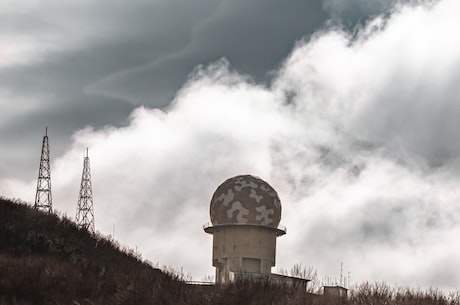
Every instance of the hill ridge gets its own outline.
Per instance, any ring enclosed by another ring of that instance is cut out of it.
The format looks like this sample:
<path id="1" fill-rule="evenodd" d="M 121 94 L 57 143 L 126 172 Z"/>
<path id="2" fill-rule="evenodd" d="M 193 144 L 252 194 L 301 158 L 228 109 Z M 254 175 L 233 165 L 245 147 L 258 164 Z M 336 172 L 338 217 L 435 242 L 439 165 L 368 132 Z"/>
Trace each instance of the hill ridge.
<path id="1" fill-rule="evenodd" d="M 92 234 L 80 228 L 69 218 L 37 211 L 20 200 L 11 200 L 0 197 L 0 305 L 7 304 L 25 305 L 38 304 L 70 304 L 74 305 L 93 304 L 165 304 L 186 305 L 190 304 L 203 305 L 317 305 L 336 304 L 363 305 L 374 304 L 397 305 L 460 305 L 460 291 L 447 295 L 435 289 L 424 291 L 393 287 L 383 283 L 363 283 L 352 288 L 347 298 L 329 298 L 307 293 L 296 287 L 265 282 L 253 282 L 245 280 L 225 285 L 188 285 L 180 274 L 171 269 L 163 271 L 154 267 L 131 250 L 122 248 L 115 242 L 99 234 Z"/>

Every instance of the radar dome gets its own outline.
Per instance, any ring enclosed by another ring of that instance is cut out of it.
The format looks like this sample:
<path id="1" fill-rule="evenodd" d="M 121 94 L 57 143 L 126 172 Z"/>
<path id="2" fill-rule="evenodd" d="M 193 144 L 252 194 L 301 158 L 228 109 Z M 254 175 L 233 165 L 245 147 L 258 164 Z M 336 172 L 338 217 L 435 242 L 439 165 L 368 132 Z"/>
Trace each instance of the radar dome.
<path id="1" fill-rule="evenodd" d="M 245 224 L 278 227 L 281 217 L 281 207 L 280 200 L 275 190 L 266 182 L 259 178 L 249 175 L 241 175 L 228 179 L 219 186 L 213 195 L 210 206 L 210 214 L 212 225 L 233 224 Z"/>

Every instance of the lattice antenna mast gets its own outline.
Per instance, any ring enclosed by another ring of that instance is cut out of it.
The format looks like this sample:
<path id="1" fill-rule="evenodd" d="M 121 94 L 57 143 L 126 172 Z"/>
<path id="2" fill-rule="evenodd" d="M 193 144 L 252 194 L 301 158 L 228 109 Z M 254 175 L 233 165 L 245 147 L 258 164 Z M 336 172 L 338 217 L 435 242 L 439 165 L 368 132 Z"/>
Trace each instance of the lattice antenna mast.
<path id="1" fill-rule="evenodd" d="M 40 161 L 38 178 L 34 209 L 44 211 L 50 213 L 52 212 L 52 205 L 51 182 L 50 159 L 49 143 L 48 141 L 47 130 L 47 126 L 45 130 L 45 135 L 43 141 Z"/>
<path id="2" fill-rule="evenodd" d="M 93 205 L 92 189 L 90 169 L 90 164 L 88 154 L 88 147 L 86 150 L 86 156 L 84 157 L 83 168 L 81 183 L 77 208 L 76 217 L 76 222 L 79 227 L 84 228 L 93 233 L 95 232 L 95 227 Z"/>

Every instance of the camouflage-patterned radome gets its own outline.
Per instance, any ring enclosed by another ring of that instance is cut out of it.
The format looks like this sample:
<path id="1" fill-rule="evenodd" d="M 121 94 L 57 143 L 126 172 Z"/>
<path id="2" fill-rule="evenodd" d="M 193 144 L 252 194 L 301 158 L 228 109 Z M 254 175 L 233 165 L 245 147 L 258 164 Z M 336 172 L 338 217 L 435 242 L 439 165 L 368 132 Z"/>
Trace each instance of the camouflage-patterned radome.
<path id="1" fill-rule="evenodd" d="M 212 198 L 210 208 L 210 214 L 212 225 L 231 224 L 249 224 L 276 227 L 279 225 L 281 214 L 281 207 L 280 200 L 275 190 L 266 182 L 259 178 L 249 175 L 241 175 L 228 179 L 217 188 Z"/>

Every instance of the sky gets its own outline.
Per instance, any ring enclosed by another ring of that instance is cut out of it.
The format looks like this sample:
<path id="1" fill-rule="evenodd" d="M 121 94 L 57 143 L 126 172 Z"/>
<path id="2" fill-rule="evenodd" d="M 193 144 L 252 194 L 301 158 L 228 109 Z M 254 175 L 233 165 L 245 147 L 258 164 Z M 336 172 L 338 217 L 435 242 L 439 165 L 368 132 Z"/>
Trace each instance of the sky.
<path id="1" fill-rule="evenodd" d="M 0 4 L 0 195 L 30 202 L 34 200 L 42 139 L 47 125 L 50 144 L 53 208 L 60 213 L 75 217 L 85 147 L 89 148 L 93 189 L 96 230 L 141 253 L 144 259 L 189 273 L 196 281 L 214 273 L 211 263 L 212 237 L 204 232 L 201 225 L 209 221 L 209 204 L 214 190 L 226 179 L 242 173 L 261 177 L 277 190 L 283 206 L 281 223 L 287 227 L 287 234 L 277 239 L 277 263 L 273 271 L 287 269 L 298 263 L 315 268 L 321 277 L 339 279 L 341 262 L 354 284 L 364 281 L 384 281 L 390 284 L 414 287 L 437 287 L 447 290 L 460 289 L 460 266 L 460 119 L 460 2 L 456 0 L 312 0 L 194 0 L 155 0 L 111 1 L 3 0 Z"/>

